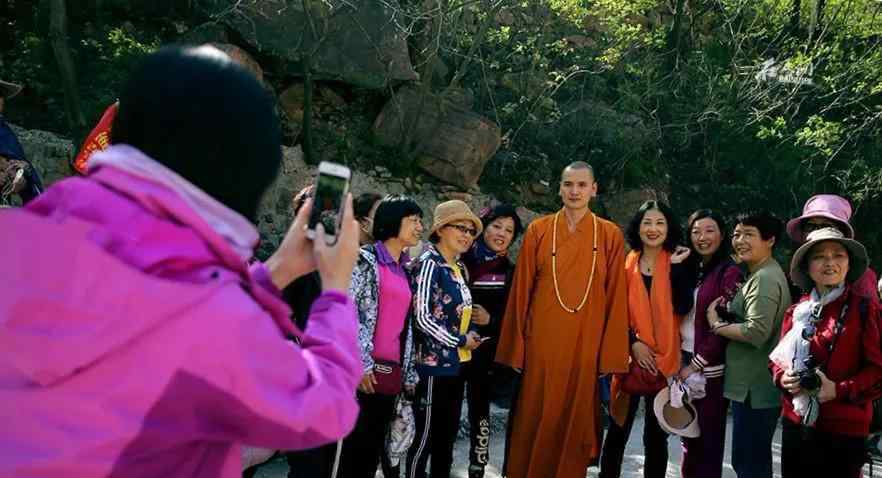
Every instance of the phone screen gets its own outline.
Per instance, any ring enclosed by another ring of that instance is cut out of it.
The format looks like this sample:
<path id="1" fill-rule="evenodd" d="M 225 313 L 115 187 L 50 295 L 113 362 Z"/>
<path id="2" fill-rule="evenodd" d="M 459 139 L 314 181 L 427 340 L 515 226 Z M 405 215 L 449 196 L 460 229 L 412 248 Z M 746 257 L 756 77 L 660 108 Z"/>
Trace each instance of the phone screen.
<path id="1" fill-rule="evenodd" d="M 320 221 L 323 224 L 326 234 L 336 236 L 338 227 L 343 197 L 348 187 L 348 179 L 343 177 L 326 174 L 319 174 L 316 185 L 312 209 L 308 227 L 313 230 Z"/>

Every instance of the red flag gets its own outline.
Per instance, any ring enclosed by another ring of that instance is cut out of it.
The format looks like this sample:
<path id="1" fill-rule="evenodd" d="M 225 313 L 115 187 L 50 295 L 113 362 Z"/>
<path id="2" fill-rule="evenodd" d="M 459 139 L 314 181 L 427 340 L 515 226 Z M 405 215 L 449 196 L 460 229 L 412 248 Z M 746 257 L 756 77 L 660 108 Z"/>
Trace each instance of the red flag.
<path id="1" fill-rule="evenodd" d="M 118 110 L 119 103 L 116 102 L 105 110 L 99 122 L 86 138 L 79 152 L 74 161 L 73 166 L 74 170 L 80 174 L 85 175 L 87 170 L 87 161 L 94 152 L 104 150 L 109 146 L 112 123 Z"/>

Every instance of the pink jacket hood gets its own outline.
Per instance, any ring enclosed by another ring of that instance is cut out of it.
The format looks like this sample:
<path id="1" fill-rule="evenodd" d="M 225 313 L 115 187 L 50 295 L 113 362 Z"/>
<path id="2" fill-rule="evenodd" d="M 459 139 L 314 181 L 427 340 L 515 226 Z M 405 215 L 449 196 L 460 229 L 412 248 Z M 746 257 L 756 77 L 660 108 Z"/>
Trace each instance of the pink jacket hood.
<path id="1" fill-rule="evenodd" d="M 361 375 L 353 303 L 342 293 L 326 292 L 314 303 L 307 333 L 298 332 L 289 319 L 290 312 L 261 264 L 246 265 L 259 235 L 248 221 L 131 147 L 115 146 L 95 157 L 88 177 L 62 180 L 23 209 L 0 211 L 0 262 L 5 270 L 0 279 L 0 401 L 14 405 L 0 409 L 0 476 L 238 476 L 239 443 L 273 448 L 292 449 L 311 447 L 341 438 L 352 428 L 357 411 L 353 393 Z M 285 337 L 301 336 L 299 347 Z"/>

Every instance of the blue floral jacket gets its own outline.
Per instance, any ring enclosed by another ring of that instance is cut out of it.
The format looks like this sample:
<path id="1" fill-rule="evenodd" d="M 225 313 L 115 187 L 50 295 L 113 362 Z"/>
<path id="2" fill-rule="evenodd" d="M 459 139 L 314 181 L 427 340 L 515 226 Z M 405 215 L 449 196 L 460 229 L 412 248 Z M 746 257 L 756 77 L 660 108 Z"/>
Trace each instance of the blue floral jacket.
<path id="1" fill-rule="evenodd" d="M 422 374 L 436 376 L 453 376 L 459 374 L 460 360 L 457 349 L 466 344 L 466 336 L 460 333 L 460 326 L 464 310 L 472 305 L 472 297 L 465 281 L 456 276 L 453 269 L 435 247 L 430 245 L 412 266 L 415 272 L 413 276 L 414 302 L 412 309 L 414 316 L 417 370 Z M 462 274 L 466 274 L 468 269 L 459 261 L 458 265 Z"/>
<path id="2" fill-rule="evenodd" d="M 358 261 L 353 271 L 349 293 L 357 307 L 359 322 L 359 330 L 358 335 L 363 366 L 366 373 L 373 370 L 375 364 L 372 355 L 374 348 L 373 340 L 378 319 L 379 303 L 379 277 L 377 252 L 374 245 L 370 244 L 362 247 Z M 412 316 L 409 312 L 402 335 L 402 356 L 401 360 L 404 385 L 416 385 L 418 381 L 418 376 L 414 367 L 414 359 L 412 323 Z"/>

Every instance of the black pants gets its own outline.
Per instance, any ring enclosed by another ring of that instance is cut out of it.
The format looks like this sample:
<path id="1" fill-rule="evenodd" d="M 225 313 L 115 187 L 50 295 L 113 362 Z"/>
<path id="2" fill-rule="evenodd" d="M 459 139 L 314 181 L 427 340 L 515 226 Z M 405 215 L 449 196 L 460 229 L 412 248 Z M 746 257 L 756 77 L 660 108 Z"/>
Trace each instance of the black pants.
<path id="1" fill-rule="evenodd" d="M 334 442 L 326 445 L 311 449 L 281 453 L 286 459 L 289 467 L 288 478 L 330 478 L 335 460 L 337 451 L 338 443 Z M 243 471 L 242 478 L 253 478 L 262 464 L 250 467 Z"/>
<path id="2" fill-rule="evenodd" d="M 365 394 L 358 392 L 357 397 L 360 410 L 354 430 L 344 439 L 340 465 L 340 472 L 338 476 L 342 478 L 373 478 L 385 452 L 386 437 L 390 422 L 395 414 L 395 396 L 376 394 Z M 389 470 L 384 466 L 384 475 L 389 477 Z"/>
<path id="3" fill-rule="evenodd" d="M 311 449 L 299 451 L 287 452 L 285 454 L 289 468 L 288 478 L 330 478 L 337 455 L 338 443 L 334 442 L 326 445 Z"/>
<path id="4" fill-rule="evenodd" d="M 469 472 L 470 476 L 482 476 L 484 469 L 489 461 L 490 422 L 489 421 L 491 396 L 494 383 L 491 379 L 490 371 L 493 364 L 493 352 L 488 346 L 488 351 L 480 352 L 480 348 L 473 351 L 472 360 L 463 365 L 461 375 L 466 391 L 466 397 L 468 404 L 468 415 L 470 426 L 470 450 L 469 457 L 470 461 Z"/>
<path id="5" fill-rule="evenodd" d="M 805 478 L 810 476 L 856 478 L 860 476 L 865 456 L 864 445 L 865 437 L 855 437 L 818 431 L 795 424 L 786 418 L 782 418 L 782 441 L 781 462 L 783 478 Z"/>
<path id="6" fill-rule="evenodd" d="M 416 433 L 414 441 L 408 452 L 406 467 L 406 478 L 425 478 L 428 459 L 431 455 L 431 478 L 449 478 L 452 466 L 454 445 L 459 427 L 459 419 L 463 398 L 463 383 L 459 376 L 445 377 L 421 376 L 417 388 L 414 409 L 416 424 Z"/>
<path id="7" fill-rule="evenodd" d="M 644 478 L 664 478 L 666 474 L 668 457 L 668 434 L 660 427 L 653 411 L 653 404 L 654 396 L 648 396 L 644 397 L 632 396 L 625 422 L 623 427 L 618 426 L 614 420 L 610 420 L 606 436 L 603 443 L 600 465 L 600 478 L 616 478 L 620 476 L 622 463 L 627 442 L 637 413 L 640 399 L 644 400 L 645 412 L 643 438 L 645 459 Z"/>

